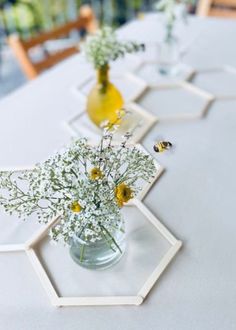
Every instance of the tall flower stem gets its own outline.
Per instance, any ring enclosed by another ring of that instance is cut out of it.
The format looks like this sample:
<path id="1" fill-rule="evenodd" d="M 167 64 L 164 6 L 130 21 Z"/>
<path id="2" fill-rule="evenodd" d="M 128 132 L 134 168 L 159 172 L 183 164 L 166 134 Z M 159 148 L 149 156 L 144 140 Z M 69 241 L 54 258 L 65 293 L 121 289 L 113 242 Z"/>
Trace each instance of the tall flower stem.
<path id="1" fill-rule="evenodd" d="M 80 257 L 80 262 L 83 262 L 85 249 L 85 244 L 83 244 L 81 248 Z"/>
<path id="2" fill-rule="evenodd" d="M 100 225 L 101 227 L 104 231 L 110 238 L 121 254 L 122 254 L 122 250 L 121 249 L 114 238 L 106 228 L 101 224 Z"/>

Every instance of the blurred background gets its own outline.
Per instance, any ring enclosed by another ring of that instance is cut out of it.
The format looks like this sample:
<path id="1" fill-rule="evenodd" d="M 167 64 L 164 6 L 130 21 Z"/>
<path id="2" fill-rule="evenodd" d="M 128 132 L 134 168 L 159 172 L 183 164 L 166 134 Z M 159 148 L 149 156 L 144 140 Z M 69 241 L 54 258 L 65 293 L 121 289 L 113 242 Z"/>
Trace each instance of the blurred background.
<path id="1" fill-rule="evenodd" d="M 22 71 L 20 67 L 19 62 L 8 42 L 9 35 L 17 35 L 23 41 L 34 37 L 45 31 L 49 31 L 68 22 L 75 20 L 78 16 L 78 12 L 82 5 L 87 4 L 91 6 L 99 25 L 106 23 L 115 27 L 119 26 L 137 17 L 141 18 L 144 12 L 152 11 L 156 0 L 95 0 L 91 1 L 73 0 L 0 0 L 0 98 L 9 93 L 24 83 L 28 80 L 26 76 Z M 194 7 L 190 9 L 194 12 Z M 57 41 L 57 46 L 61 47 Z M 18 54 L 21 51 L 17 49 Z M 80 31 L 80 39 L 82 35 Z M 40 56 L 38 54 L 32 56 Z M 51 44 L 51 47 L 56 46 Z"/>

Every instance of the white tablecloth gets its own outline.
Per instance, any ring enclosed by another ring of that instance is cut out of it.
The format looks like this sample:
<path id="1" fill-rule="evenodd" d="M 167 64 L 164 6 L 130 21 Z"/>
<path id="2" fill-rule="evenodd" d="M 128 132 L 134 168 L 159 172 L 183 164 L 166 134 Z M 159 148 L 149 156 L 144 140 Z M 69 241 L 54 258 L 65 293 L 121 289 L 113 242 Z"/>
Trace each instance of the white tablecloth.
<path id="1" fill-rule="evenodd" d="M 215 101 L 205 118 L 200 120 L 174 121 L 159 121 L 142 142 L 151 153 L 153 142 L 157 136 L 162 136 L 173 142 L 176 147 L 173 153 L 156 156 L 166 171 L 146 197 L 144 202 L 176 236 L 184 241 L 184 247 L 164 274 L 144 304 L 139 307 L 80 307 L 55 309 L 51 305 L 36 275 L 24 253 L 0 254 L 0 329 L 6 330 L 57 329 L 69 330 L 78 329 L 82 330 L 135 329 L 187 330 L 236 329 L 236 265 L 235 261 L 236 241 L 235 171 L 236 165 L 235 147 L 236 135 L 236 100 Z M 80 55 L 66 61 L 4 99 L 0 103 L 0 168 L 25 167 L 47 158 L 52 152 L 70 141 L 71 137 L 63 123 L 81 110 L 80 102 L 71 91 L 73 87 L 86 79 L 91 72 L 91 68 Z M 184 61 L 196 69 L 224 65 L 236 66 L 236 22 L 231 21 L 191 18 L 187 27 L 178 26 L 178 34 L 189 49 Z M 155 42 L 161 39 L 161 23 L 155 15 L 147 15 L 144 20 L 132 22 L 121 29 L 119 33 L 126 38 L 149 42 Z M 0 230 L 0 243 L 24 242 L 39 226 L 31 219 L 25 224 L 20 223 L 18 219 L 7 217 L 1 212 Z M 234 85 L 226 85 L 226 81 L 215 80 L 215 87 L 236 89 L 236 77 Z M 114 70 L 125 70 L 126 66 L 121 63 L 113 66 Z M 194 100 L 187 99 L 189 110 L 194 104 Z M 157 107 L 165 106 L 161 98 Z M 178 110 L 181 104 L 172 104 Z M 113 287 L 120 286 L 118 280 Z M 131 275 L 135 278 L 135 272 Z"/>

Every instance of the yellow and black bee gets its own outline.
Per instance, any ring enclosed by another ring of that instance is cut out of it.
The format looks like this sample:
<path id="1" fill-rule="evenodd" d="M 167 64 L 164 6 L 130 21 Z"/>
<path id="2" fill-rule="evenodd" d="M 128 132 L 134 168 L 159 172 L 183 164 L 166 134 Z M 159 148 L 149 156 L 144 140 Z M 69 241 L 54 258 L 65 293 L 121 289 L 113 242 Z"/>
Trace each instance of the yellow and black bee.
<path id="1" fill-rule="evenodd" d="M 172 143 L 171 143 L 167 141 L 160 141 L 156 143 L 153 148 L 155 152 L 163 152 L 170 149 L 172 147 Z"/>

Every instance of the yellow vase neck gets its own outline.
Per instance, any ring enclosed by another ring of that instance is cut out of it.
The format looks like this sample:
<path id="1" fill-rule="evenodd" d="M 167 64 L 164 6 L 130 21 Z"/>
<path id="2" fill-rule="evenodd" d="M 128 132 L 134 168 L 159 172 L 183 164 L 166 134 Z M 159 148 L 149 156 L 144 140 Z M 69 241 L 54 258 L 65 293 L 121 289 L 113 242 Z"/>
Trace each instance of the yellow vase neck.
<path id="1" fill-rule="evenodd" d="M 109 67 L 108 65 L 104 65 L 104 66 L 98 69 L 97 72 L 97 82 L 102 88 L 106 88 L 109 82 Z"/>

